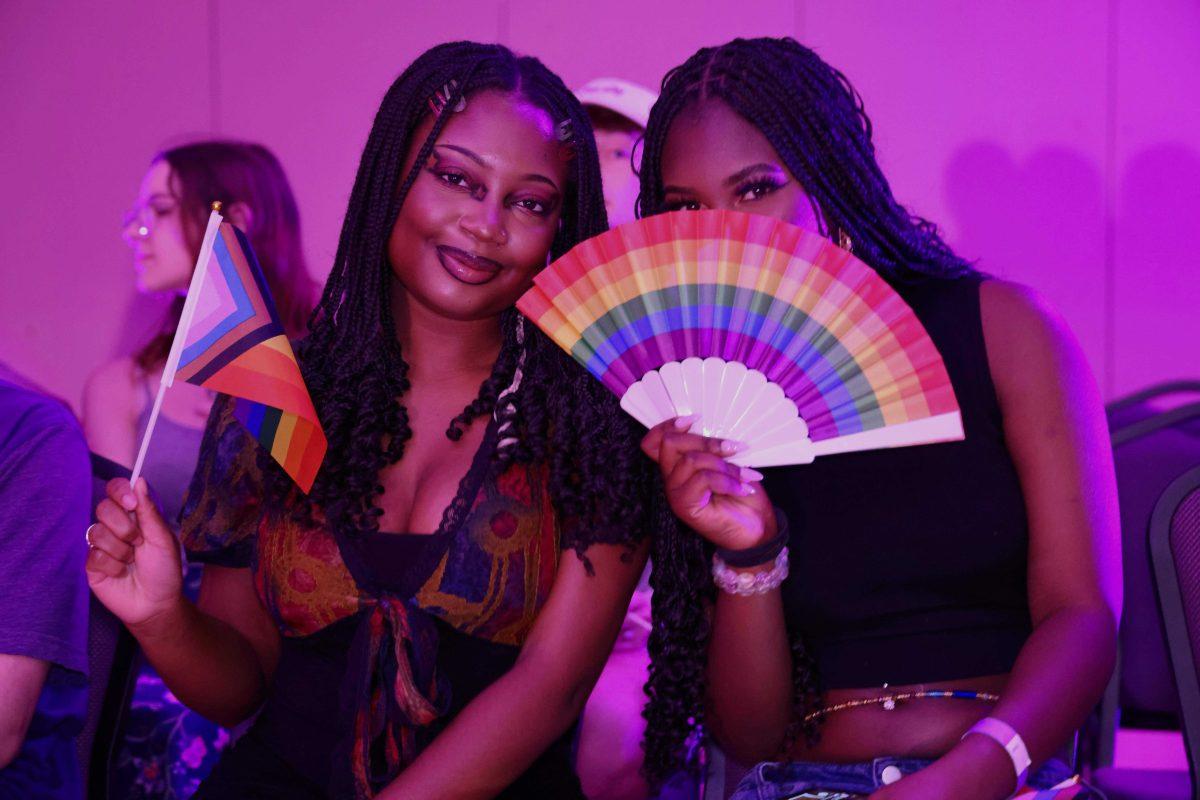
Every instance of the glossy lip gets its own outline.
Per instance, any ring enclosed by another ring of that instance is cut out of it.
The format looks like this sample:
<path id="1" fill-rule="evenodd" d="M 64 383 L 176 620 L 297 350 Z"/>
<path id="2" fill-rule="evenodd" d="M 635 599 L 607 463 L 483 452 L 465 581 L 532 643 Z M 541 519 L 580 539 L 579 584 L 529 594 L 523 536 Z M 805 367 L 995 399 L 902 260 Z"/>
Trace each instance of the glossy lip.
<path id="1" fill-rule="evenodd" d="M 483 257 L 473 255 L 461 249 L 443 245 L 438 245 L 436 249 L 439 261 L 448 274 L 461 282 L 472 285 L 481 285 L 489 282 L 499 275 L 503 266 L 497 262 Z"/>

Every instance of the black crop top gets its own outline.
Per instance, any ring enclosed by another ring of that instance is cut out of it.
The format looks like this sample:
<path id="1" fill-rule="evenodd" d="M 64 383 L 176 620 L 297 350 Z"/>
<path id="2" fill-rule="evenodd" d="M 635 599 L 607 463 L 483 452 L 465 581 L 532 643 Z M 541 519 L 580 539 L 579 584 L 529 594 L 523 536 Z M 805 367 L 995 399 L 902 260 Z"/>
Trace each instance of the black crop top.
<path id="1" fill-rule="evenodd" d="M 766 470 L 765 486 L 772 501 L 792 519 L 791 572 L 781 591 L 789 627 L 802 632 L 818 667 L 821 685 L 826 689 L 924 683 L 1008 672 L 1031 630 L 1026 589 L 1028 534 L 1026 510 L 1015 467 L 1005 444 L 1000 411 L 987 360 L 981 322 L 979 291 L 981 275 L 952 281 L 930 280 L 918 286 L 896 286 L 925 326 L 944 359 L 963 417 L 966 441 L 823 457 L 811 464 Z"/>

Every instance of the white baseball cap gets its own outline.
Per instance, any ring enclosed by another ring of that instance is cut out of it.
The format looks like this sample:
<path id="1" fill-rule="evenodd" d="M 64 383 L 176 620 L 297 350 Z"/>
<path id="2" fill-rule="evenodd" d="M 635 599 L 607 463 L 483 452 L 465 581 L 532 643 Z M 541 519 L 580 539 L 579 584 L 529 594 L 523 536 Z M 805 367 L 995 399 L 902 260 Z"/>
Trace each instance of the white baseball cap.
<path id="1" fill-rule="evenodd" d="M 651 109 L 658 97 L 656 93 L 638 84 L 618 78 L 596 78 L 575 91 L 575 95 L 584 106 L 594 106 L 612 111 L 630 120 L 644 129 L 647 124 Z"/>

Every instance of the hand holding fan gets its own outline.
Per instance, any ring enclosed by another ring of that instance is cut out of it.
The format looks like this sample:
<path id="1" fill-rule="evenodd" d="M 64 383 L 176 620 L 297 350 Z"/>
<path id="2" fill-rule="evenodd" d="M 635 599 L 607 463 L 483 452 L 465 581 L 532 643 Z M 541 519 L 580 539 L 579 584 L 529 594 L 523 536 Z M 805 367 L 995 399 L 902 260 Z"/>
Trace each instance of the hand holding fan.
<path id="1" fill-rule="evenodd" d="M 744 442 L 749 447 L 729 461 L 746 467 L 808 463 L 820 455 L 963 439 L 960 411 L 940 354 L 908 304 L 869 267 L 823 237 L 771 218 L 724 211 L 679 211 L 628 223 L 581 243 L 540 273 L 516 306 L 621 399 L 621 407 L 649 428 L 672 417 L 697 414 L 696 433 Z"/>

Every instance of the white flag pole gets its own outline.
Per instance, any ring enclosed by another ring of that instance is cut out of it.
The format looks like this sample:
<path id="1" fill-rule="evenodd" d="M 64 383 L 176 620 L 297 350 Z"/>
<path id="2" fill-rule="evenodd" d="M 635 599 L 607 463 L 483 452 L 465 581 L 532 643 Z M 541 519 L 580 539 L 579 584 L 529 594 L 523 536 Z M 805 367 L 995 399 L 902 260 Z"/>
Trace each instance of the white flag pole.
<path id="1" fill-rule="evenodd" d="M 159 415 L 166 389 L 173 384 L 183 346 L 196 309 L 202 284 L 212 252 L 214 243 L 223 219 L 219 212 L 219 204 L 214 203 L 214 208 L 210 215 L 200 251 L 186 297 L 180 320 L 175 333 L 159 386 L 141 442 L 130 480 L 131 484 L 137 480 L 142 470 L 149 443 Z"/>

